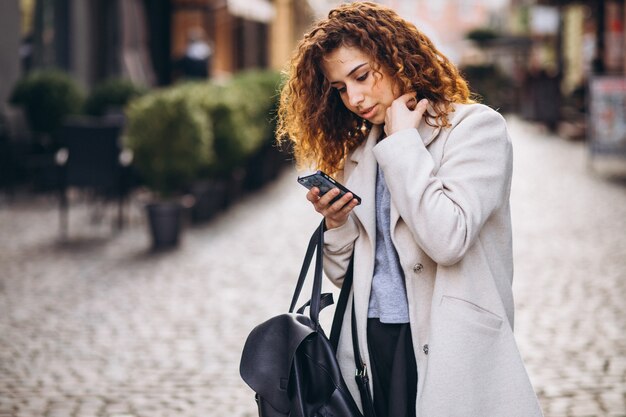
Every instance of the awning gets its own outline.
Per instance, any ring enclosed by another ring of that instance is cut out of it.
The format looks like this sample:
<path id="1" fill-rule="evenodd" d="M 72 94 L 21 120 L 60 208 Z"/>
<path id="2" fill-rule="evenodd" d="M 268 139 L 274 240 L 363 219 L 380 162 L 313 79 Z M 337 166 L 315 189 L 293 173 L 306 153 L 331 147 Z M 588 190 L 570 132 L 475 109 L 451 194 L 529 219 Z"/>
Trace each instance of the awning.
<path id="1" fill-rule="evenodd" d="M 269 23 L 275 18 L 275 9 L 273 5 L 266 0 L 227 0 L 227 5 L 229 12 L 233 15 L 246 19 L 256 21 L 263 23 Z"/>

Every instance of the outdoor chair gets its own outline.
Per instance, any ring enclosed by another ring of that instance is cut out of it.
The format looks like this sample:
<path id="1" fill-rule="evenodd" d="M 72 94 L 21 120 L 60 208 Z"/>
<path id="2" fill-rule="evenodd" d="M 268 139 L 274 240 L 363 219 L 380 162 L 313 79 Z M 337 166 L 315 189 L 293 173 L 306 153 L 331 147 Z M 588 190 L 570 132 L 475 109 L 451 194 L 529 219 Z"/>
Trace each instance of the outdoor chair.
<path id="1" fill-rule="evenodd" d="M 56 161 L 59 171 L 60 226 L 62 238 L 66 238 L 68 233 L 68 222 L 70 203 L 68 196 L 68 189 L 73 188 L 83 191 L 91 198 L 99 198 L 108 201 L 113 199 L 117 201 L 117 220 L 115 224 L 117 230 L 122 230 L 124 221 L 124 203 L 130 187 L 129 181 L 130 165 L 132 161 L 132 154 L 127 150 L 123 150 L 120 144 L 120 138 L 124 123 L 123 117 L 115 117 L 103 118 L 80 118 L 72 119 L 65 123 L 62 129 L 62 139 L 63 147 L 56 153 Z"/>

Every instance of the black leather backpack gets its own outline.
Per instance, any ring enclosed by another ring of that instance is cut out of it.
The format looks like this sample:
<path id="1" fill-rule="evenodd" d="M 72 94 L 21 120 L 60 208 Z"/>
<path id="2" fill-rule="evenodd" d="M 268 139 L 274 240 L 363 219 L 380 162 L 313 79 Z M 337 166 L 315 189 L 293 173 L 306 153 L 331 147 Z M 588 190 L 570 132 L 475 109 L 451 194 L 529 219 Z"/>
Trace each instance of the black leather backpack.
<path id="1" fill-rule="evenodd" d="M 363 417 L 342 376 L 335 354 L 348 297 L 352 284 L 352 260 L 348 270 L 335 312 L 330 340 L 325 334 L 319 323 L 319 311 L 333 303 L 332 293 L 321 294 L 323 237 L 324 230 L 323 221 L 311 238 L 292 300 L 289 312 L 272 318 L 254 328 L 248 337 L 243 350 L 240 367 L 240 373 L 243 379 L 254 391 L 260 417 L 331 417 Z M 372 403 L 367 374 L 355 344 L 356 378 L 360 390 L 366 417 L 374 417 Z M 316 263 L 311 299 L 294 313 L 294 309 L 306 277 L 314 252 L 316 252 Z M 356 329 L 353 315 L 353 341 L 356 337 Z M 306 307 L 310 307 L 308 316 L 304 314 Z"/>

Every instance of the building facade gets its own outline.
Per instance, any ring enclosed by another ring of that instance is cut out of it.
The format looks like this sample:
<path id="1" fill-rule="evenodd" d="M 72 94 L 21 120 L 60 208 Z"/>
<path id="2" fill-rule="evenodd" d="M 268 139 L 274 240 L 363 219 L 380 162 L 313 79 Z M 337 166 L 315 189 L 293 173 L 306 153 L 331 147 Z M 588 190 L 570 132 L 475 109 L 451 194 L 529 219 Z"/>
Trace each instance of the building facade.
<path id="1" fill-rule="evenodd" d="M 5 86 L 11 86 L 20 76 L 33 69 L 54 67 L 67 71 L 84 87 L 89 88 L 107 78 L 120 77 L 127 78 L 138 84 L 149 86 L 170 84 L 181 77 L 176 63 L 185 53 L 191 33 L 202 33 L 203 40 L 208 45 L 211 59 L 207 61 L 207 73 L 214 78 L 226 77 L 241 70 L 253 68 L 283 68 L 297 42 L 314 18 L 307 0 L 13 0 L 0 2 L 0 20 L 7 34 L 0 42 L 1 68 Z M 6 101 L 10 87 L 0 89 L 2 102 Z"/>

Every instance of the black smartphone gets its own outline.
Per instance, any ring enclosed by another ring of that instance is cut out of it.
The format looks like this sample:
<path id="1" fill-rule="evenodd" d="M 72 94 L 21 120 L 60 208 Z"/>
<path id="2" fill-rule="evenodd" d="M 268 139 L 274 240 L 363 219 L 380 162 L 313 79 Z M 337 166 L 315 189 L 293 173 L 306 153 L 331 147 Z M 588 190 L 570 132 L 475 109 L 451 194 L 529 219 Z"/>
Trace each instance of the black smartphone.
<path id="1" fill-rule="evenodd" d="M 359 205 L 361 202 L 361 198 L 331 177 L 322 171 L 318 171 L 312 174 L 298 177 L 298 182 L 309 189 L 316 187 L 320 190 L 320 197 L 334 188 L 338 188 L 340 191 L 339 195 L 334 198 L 331 202 L 331 204 L 339 199 L 348 192 L 352 193 L 353 198 L 357 199 Z"/>

